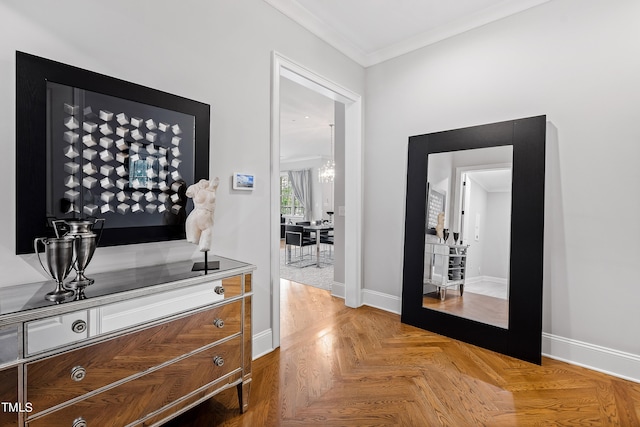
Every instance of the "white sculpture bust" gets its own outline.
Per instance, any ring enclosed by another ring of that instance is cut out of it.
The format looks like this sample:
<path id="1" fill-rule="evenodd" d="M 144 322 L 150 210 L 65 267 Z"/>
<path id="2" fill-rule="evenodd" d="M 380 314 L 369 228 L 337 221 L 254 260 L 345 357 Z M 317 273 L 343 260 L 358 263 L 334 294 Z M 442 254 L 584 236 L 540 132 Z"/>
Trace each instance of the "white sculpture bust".
<path id="1" fill-rule="evenodd" d="M 217 177 L 213 180 L 208 180 L 202 179 L 198 182 L 189 186 L 186 191 L 186 196 L 193 199 L 194 205 L 194 209 L 188 216 L 186 220 L 186 238 L 189 243 L 199 244 L 199 250 L 203 252 L 210 250 L 212 239 L 212 235 L 214 220 L 214 214 L 216 202 L 216 193 L 220 179 Z"/>

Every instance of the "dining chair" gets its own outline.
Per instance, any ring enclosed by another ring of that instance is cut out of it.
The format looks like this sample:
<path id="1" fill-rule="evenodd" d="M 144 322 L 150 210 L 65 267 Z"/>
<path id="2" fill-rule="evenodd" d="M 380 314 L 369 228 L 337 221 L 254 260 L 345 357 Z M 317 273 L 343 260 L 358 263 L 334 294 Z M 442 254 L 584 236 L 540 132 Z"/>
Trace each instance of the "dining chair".
<path id="1" fill-rule="evenodd" d="M 332 250 L 334 243 L 334 238 L 333 231 L 323 231 L 320 235 L 320 243 L 324 245 L 327 245 L 329 254 L 328 257 L 324 257 L 329 260 L 333 260 L 333 254 Z"/>
<path id="2" fill-rule="evenodd" d="M 304 248 L 310 246 L 316 245 L 316 241 L 315 237 L 308 233 L 305 237 L 304 227 L 301 225 L 285 225 L 285 236 L 286 258 L 286 264 L 301 267 L 303 267 L 307 265 L 302 265 L 304 260 Z M 292 246 L 296 248 L 296 252 L 300 254 L 295 256 L 297 259 L 294 264 L 291 258 L 291 248 Z"/>

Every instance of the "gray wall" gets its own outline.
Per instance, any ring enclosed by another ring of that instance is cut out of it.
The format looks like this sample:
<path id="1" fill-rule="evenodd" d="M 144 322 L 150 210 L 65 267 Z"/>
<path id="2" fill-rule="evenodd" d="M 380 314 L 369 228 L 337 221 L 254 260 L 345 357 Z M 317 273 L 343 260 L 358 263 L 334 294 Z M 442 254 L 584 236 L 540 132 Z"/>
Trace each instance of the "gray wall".
<path id="1" fill-rule="evenodd" d="M 356 93 L 365 95 L 364 213 L 364 290 L 400 299 L 401 287 L 407 137 L 413 135 L 546 113 L 558 133 L 548 146 L 544 300 L 544 333 L 628 353 L 637 360 L 640 356 L 636 327 L 640 323 L 638 273 L 640 224 L 639 169 L 640 63 L 640 1 L 556 0 L 372 67 L 365 70 L 260 0 L 214 1 L 160 1 L 4 0 L 0 5 L 0 131 L 3 151 L 0 168 L 5 174 L 4 209 L 0 210 L 0 287 L 44 279 L 34 257 L 14 255 L 15 217 L 15 50 L 21 50 L 212 104 L 211 171 L 223 181 L 219 189 L 213 252 L 254 263 L 259 267 L 255 279 L 254 333 L 259 335 L 270 328 L 270 198 L 268 182 L 270 171 L 270 85 L 271 53 L 273 49 Z M 195 253 L 193 245 L 177 242 L 98 249 L 89 270 L 96 271 L 189 258 Z M 256 191 L 238 193 L 230 191 L 230 176 L 234 169 L 256 173 Z"/>
<path id="2" fill-rule="evenodd" d="M 569 343 L 580 342 L 628 353 L 627 363 L 640 361 L 640 340 L 636 339 L 640 316 L 639 272 L 640 200 L 637 186 L 640 181 L 640 129 L 637 122 L 640 115 L 640 25 L 640 2 L 629 0 L 605 2 L 598 0 L 556 0 L 367 69 L 366 83 L 365 222 L 364 282 L 367 289 L 397 296 L 401 295 L 404 207 L 407 155 L 407 136 L 544 114 L 557 130 L 557 139 L 548 141 L 546 201 L 543 331 Z"/>
<path id="3" fill-rule="evenodd" d="M 260 0 L 209 1 L 127 0 L 95 1 L 72 0 L 48 1 L 4 0 L 0 5 L 0 133 L 3 155 L 0 159 L 0 169 L 4 172 L 3 199 L 0 221 L 4 225 L 0 231 L 0 286 L 43 280 L 44 275 L 33 256 L 14 256 L 15 214 L 15 50 L 20 50 L 211 104 L 211 175 L 220 177 L 212 252 L 255 264 L 254 335 L 268 334 L 271 320 L 270 263 L 270 107 L 271 57 L 273 49 L 356 93 L 363 93 L 364 69 Z M 180 241 L 98 249 L 87 273 L 163 262 L 200 256 L 193 245 Z M 256 189 L 251 192 L 233 192 L 230 187 L 232 171 L 252 172 L 256 177 Z"/>
<path id="4" fill-rule="evenodd" d="M 486 249 L 483 254 L 483 262 L 482 275 L 507 280 L 509 272 L 510 227 L 511 197 L 510 192 L 489 192 L 487 195 L 487 208 L 484 233 L 485 245 Z"/>

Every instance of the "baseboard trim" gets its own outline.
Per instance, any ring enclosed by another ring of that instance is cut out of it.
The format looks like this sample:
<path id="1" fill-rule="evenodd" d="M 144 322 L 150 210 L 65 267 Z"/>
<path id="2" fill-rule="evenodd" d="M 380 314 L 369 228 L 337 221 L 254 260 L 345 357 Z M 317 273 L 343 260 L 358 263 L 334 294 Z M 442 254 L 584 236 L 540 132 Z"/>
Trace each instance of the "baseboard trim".
<path id="1" fill-rule="evenodd" d="M 640 355 L 632 354 L 596 345 L 562 337 L 546 333 L 542 333 L 542 354 L 547 357 L 579 366 L 635 382 L 640 383 Z"/>
<path id="2" fill-rule="evenodd" d="M 635 382 L 640 384 L 640 355 L 620 351 L 547 333 L 542 333 L 542 355 L 557 360 Z M 396 314 L 401 314 L 401 298 L 380 292 L 364 289 L 362 292 L 363 304 Z M 272 330 L 269 329 L 253 335 L 253 359 L 256 359 L 273 351 Z M 345 289 L 343 284 L 333 282 L 332 296 L 344 298 Z"/>
<path id="3" fill-rule="evenodd" d="M 401 298 L 391 295 L 375 291 L 364 289 L 362 292 L 363 299 L 363 304 L 369 306 L 396 314 L 401 314 Z"/>
<path id="4" fill-rule="evenodd" d="M 491 282 L 503 285 L 508 285 L 508 280 L 505 278 L 496 277 L 488 276 L 474 276 L 476 277 L 472 277 L 465 279 L 465 284 L 471 284 L 483 282 Z"/>
<path id="5" fill-rule="evenodd" d="M 508 280 L 505 278 L 496 277 L 490 276 L 483 276 L 483 280 L 489 282 L 497 283 L 503 285 L 508 285 Z"/>
<path id="6" fill-rule="evenodd" d="M 273 338 L 272 329 L 268 329 L 254 335 L 253 334 L 252 343 L 253 344 L 252 359 L 254 360 L 271 352 L 274 350 L 273 345 Z"/>
<path id="7" fill-rule="evenodd" d="M 640 355 L 625 352 L 551 334 L 542 333 L 542 354 L 547 357 L 631 381 L 640 383 Z M 361 292 L 363 296 L 363 304 L 397 314 L 401 314 L 401 298 L 392 295 L 365 289 Z"/>
<path id="8" fill-rule="evenodd" d="M 343 283 L 335 282 L 335 280 L 332 284 L 331 293 L 332 296 L 337 297 L 344 299 L 345 299 L 346 291 L 345 285 Z"/>

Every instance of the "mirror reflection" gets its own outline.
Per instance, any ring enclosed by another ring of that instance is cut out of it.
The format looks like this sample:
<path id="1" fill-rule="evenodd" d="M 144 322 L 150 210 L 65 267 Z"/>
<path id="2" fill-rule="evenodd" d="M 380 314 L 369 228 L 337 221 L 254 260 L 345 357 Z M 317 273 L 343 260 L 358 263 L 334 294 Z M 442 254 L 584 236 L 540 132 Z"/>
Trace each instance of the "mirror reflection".
<path id="1" fill-rule="evenodd" d="M 508 325 L 512 168 L 513 146 L 501 146 L 497 147 L 428 154 L 428 163 L 426 221 L 426 233 L 424 253 L 423 307 L 440 311 L 507 329 Z"/>

